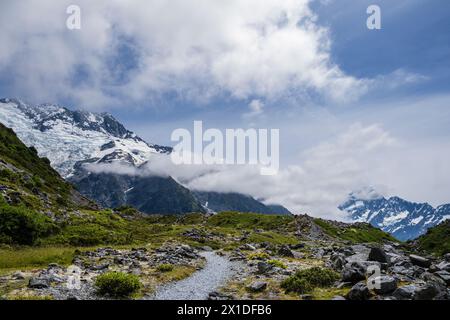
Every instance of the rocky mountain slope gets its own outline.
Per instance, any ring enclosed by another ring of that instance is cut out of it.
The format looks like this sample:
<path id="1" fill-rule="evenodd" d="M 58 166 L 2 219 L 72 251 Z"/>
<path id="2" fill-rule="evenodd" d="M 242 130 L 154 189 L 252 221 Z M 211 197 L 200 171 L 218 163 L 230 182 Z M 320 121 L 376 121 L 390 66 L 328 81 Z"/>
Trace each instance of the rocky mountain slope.
<path id="1" fill-rule="evenodd" d="M 415 203 L 407 201 L 398 197 L 385 198 L 376 194 L 369 198 L 361 198 L 356 194 L 351 194 L 346 202 L 339 207 L 339 209 L 348 212 L 353 221 L 367 222 L 378 228 L 390 233 L 400 240 L 408 240 L 416 238 L 424 233 L 430 228 L 437 225 L 443 221 L 450 218 L 450 205 L 444 205 L 434 208 L 430 205 L 426 203 Z"/>

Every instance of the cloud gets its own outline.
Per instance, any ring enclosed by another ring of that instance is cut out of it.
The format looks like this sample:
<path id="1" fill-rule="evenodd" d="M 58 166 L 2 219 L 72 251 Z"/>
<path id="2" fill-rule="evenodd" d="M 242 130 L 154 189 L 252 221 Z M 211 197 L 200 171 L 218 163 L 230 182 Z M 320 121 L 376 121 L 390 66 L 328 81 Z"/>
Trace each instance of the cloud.
<path id="1" fill-rule="evenodd" d="M 192 190 L 227 192 L 237 192 L 254 196 L 269 204 L 274 203 L 284 205 L 296 214 L 307 213 L 315 216 L 342 220 L 346 219 L 346 215 L 336 208 L 346 199 L 350 192 L 361 189 L 366 186 L 373 185 L 374 181 L 367 173 L 373 170 L 382 168 L 383 163 L 376 157 L 395 145 L 396 141 L 379 125 L 364 126 L 360 124 L 354 124 L 334 139 L 304 151 L 298 165 L 291 165 L 281 170 L 275 176 L 262 176 L 257 165 L 176 165 L 172 163 L 168 155 L 158 155 L 152 158 L 147 165 L 138 170 L 128 168 L 106 167 L 97 167 L 96 172 L 104 171 L 135 175 L 146 175 L 171 176 Z"/>
<path id="2" fill-rule="evenodd" d="M 282 204 L 297 214 L 302 213 L 308 213 L 317 216 L 342 220 L 346 216 L 337 210 L 337 206 L 342 203 L 350 192 L 371 184 L 371 176 L 366 174 L 373 168 L 382 165 L 377 159 L 377 154 L 395 145 L 395 141 L 384 129 L 377 125 L 363 126 L 359 124 L 355 124 L 332 141 L 322 143 L 304 152 L 298 165 L 292 165 L 281 170 L 277 175 L 266 177 L 258 175 L 257 168 L 241 167 L 219 171 L 197 177 L 187 182 L 187 186 L 194 189 L 227 192 L 233 191 L 248 194 L 261 199 L 268 203 L 277 203 Z"/>
<path id="3" fill-rule="evenodd" d="M 8 84 L 10 92 L 30 99 L 56 101 L 67 97 L 78 104 L 89 108 L 117 106 L 125 102 L 140 103 L 156 96 L 172 93 L 190 100 L 209 101 L 212 97 L 229 96 L 239 99 L 278 99 L 287 95 L 302 99 L 317 95 L 333 100 L 345 100 L 351 96 L 357 96 L 365 90 L 366 83 L 344 73 L 332 60 L 330 54 L 330 39 L 327 29 L 318 25 L 314 13 L 309 9 L 310 0 L 263 1 L 255 0 L 205 1 L 199 0 L 174 0 L 170 2 L 141 0 L 119 1 L 77 1 L 82 13 L 82 30 L 74 31 L 66 29 L 66 8 L 73 2 L 44 0 L 38 2 L 30 0 L 18 1 L 2 0 L 0 39 L 2 43 L 0 50 L 0 76 Z"/>

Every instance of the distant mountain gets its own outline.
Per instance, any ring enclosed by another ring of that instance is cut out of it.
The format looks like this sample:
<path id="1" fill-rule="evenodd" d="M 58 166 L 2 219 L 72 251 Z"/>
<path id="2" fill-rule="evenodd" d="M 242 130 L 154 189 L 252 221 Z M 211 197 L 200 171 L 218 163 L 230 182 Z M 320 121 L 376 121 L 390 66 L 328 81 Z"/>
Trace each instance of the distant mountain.
<path id="1" fill-rule="evenodd" d="M 117 207 L 130 204 L 145 213 L 176 214 L 192 212 L 204 212 L 203 208 L 190 191 L 178 183 L 170 177 L 151 177 L 137 175 L 133 176 L 113 173 L 99 173 L 89 171 L 84 164 L 99 164 L 103 165 L 117 163 L 135 168 L 138 172 L 140 166 L 151 160 L 154 155 L 171 153 L 171 148 L 147 143 L 135 134 L 128 130 L 111 115 L 106 113 L 99 114 L 81 111 L 72 111 L 64 107 L 53 105 L 30 106 L 18 100 L 8 99 L 0 99 L 0 122 L 14 129 L 22 141 L 27 145 L 36 148 L 40 156 L 47 157 L 55 169 L 68 180 L 74 184 L 81 193 L 105 207 Z"/>
<path id="2" fill-rule="evenodd" d="M 250 196 L 237 193 L 202 192 L 195 190 L 194 194 L 204 207 L 209 210 L 214 212 L 231 211 L 249 212 L 267 214 L 291 215 L 291 212 L 287 209 L 280 205 L 266 205 Z"/>
<path id="3" fill-rule="evenodd" d="M 427 203 L 413 203 L 397 197 L 386 198 L 375 194 L 368 198 L 363 198 L 354 192 L 346 202 L 339 207 L 339 209 L 348 212 L 352 220 L 358 222 L 367 222 L 378 228 L 391 234 L 400 240 L 408 240 L 416 238 L 425 233 L 430 228 L 437 225 L 450 217 L 450 204 L 444 205 L 434 208 Z"/>
<path id="4" fill-rule="evenodd" d="M 40 156 L 48 158 L 53 166 L 64 178 L 73 183 L 82 194 L 103 206 L 112 208 L 130 204 L 144 213 L 175 214 L 195 212 L 235 210 L 245 212 L 291 214 L 286 208 L 276 205 L 268 206 L 250 197 L 238 194 L 222 194 L 210 193 L 207 200 L 209 208 L 203 206 L 206 194 L 194 196 L 192 192 L 170 177 L 147 176 L 140 171 L 143 165 L 152 161 L 154 156 L 172 153 L 172 148 L 148 143 L 126 128 L 110 114 L 106 113 L 101 114 L 82 111 L 73 111 L 61 106 L 48 104 L 33 106 L 16 99 L 0 99 L 0 122 L 13 129 L 17 135 L 27 146 L 35 148 Z M 136 174 L 130 175 L 117 173 L 112 170 L 107 172 L 95 171 L 89 165 L 115 165 L 130 167 Z"/>
<path id="5" fill-rule="evenodd" d="M 111 161 L 115 160 L 122 161 L 126 159 L 130 164 L 138 166 L 151 159 L 151 155 L 171 152 L 171 148 L 147 143 L 135 134 L 128 130 L 111 115 L 107 113 L 100 114 L 82 111 L 73 111 L 61 106 L 48 104 L 36 106 L 32 106 L 15 99 L 0 99 L 0 122 L 13 129 L 21 140 L 28 146 L 34 146 L 42 157 L 46 157 L 50 160 L 52 165 L 64 178 L 71 175 L 77 162 L 92 159 L 100 160 L 106 157 Z"/>

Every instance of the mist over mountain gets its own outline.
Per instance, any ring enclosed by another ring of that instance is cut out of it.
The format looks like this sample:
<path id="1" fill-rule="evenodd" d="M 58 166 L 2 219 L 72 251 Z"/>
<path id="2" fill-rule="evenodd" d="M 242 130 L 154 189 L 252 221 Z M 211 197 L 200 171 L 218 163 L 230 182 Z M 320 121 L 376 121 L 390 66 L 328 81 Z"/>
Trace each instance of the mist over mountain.
<path id="1" fill-rule="evenodd" d="M 40 156 L 48 158 L 53 166 L 62 176 L 75 185 L 82 194 L 103 206 L 112 208 L 128 205 L 132 206 L 145 213 L 178 214 L 195 212 L 236 210 L 246 212 L 285 214 L 290 212 L 286 209 L 278 206 L 270 207 L 251 197 L 235 193 L 231 196 L 227 194 L 203 192 L 200 199 L 187 188 L 165 173 L 149 173 L 145 166 L 160 157 L 171 153 L 172 148 L 148 143 L 132 132 L 128 130 L 110 114 L 79 111 L 73 111 L 65 107 L 49 104 L 33 106 L 16 99 L 0 99 L 0 122 L 13 129 L 25 144 L 36 148 Z M 201 204 L 205 197 L 212 197 L 215 201 L 208 201 L 212 207 L 208 208 Z M 93 170 L 96 168 L 108 168 L 108 170 Z M 168 157 L 165 161 L 171 161 Z"/>

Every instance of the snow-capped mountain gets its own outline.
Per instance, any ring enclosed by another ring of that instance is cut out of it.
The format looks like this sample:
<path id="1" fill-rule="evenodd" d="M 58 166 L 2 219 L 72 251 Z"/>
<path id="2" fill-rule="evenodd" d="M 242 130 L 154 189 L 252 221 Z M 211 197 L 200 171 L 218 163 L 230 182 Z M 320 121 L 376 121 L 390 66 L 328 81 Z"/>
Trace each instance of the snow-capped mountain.
<path id="1" fill-rule="evenodd" d="M 339 209 L 348 212 L 352 220 L 359 222 L 367 222 L 391 234 L 400 240 L 407 240 L 416 238 L 424 233 L 430 228 L 437 225 L 443 221 L 450 218 L 450 204 L 440 206 L 435 208 L 427 203 L 415 203 L 407 201 L 398 197 L 393 197 L 387 198 L 373 193 L 368 197 L 362 197 L 356 193 L 352 193 L 347 201 L 339 207 Z"/>
<path id="2" fill-rule="evenodd" d="M 123 161 L 138 166 L 151 159 L 153 154 L 171 152 L 171 148 L 148 144 L 135 134 L 129 131 L 111 115 L 107 113 L 100 114 L 82 111 L 73 111 L 57 105 L 47 105 L 32 106 L 15 99 L 0 99 L 0 122 L 14 130 L 18 136 L 26 145 L 35 147 L 41 157 L 47 157 L 55 169 L 64 177 L 69 177 L 73 172 L 76 162 L 94 159 L 89 162 L 100 161 L 104 162 Z"/>

